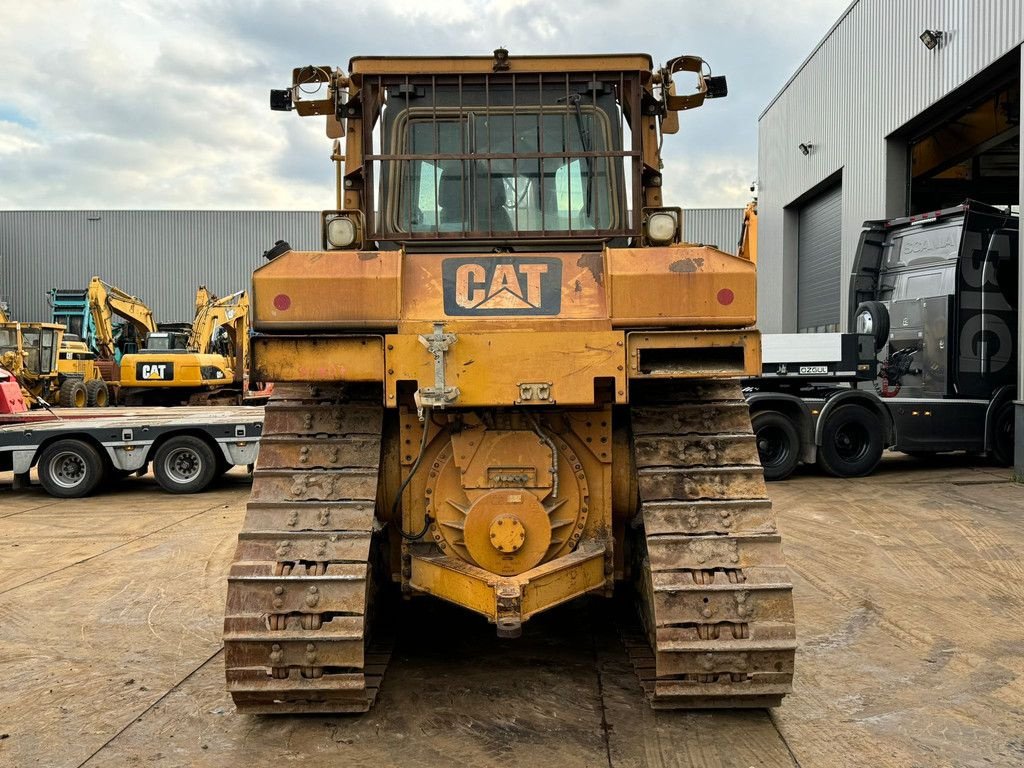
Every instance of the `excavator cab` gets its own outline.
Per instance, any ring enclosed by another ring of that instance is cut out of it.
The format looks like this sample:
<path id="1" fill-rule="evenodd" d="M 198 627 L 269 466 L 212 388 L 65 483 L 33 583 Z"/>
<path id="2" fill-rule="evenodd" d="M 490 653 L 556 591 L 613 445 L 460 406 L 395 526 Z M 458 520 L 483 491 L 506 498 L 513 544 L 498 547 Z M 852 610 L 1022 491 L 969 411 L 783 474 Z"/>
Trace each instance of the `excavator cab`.
<path id="1" fill-rule="evenodd" d="M 184 351 L 188 348 L 188 333 L 169 331 L 158 331 L 147 334 L 145 346 L 141 351 L 144 354 L 163 352 L 172 352 L 177 350 Z"/>

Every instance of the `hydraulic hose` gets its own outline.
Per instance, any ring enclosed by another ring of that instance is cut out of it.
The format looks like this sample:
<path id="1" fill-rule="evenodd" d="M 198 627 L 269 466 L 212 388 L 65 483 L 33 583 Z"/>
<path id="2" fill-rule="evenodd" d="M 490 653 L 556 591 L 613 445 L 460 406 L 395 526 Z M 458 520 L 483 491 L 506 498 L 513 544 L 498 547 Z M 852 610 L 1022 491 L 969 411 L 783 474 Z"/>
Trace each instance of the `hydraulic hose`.
<path id="1" fill-rule="evenodd" d="M 391 519 L 395 521 L 399 512 L 403 494 L 417 471 L 422 461 L 428 440 L 429 429 L 432 419 L 432 409 L 425 409 L 423 420 L 423 429 L 418 454 L 407 476 L 401 483 L 392 506 Z M 421 530 L 414 534 L 407 534 L 399 525 L 399 531 L 403 539 L 407 541 L 413 541 L 421 539 L 427 532 L 431 522 L 429 514 L 425 512 L 423 526 Z"/>

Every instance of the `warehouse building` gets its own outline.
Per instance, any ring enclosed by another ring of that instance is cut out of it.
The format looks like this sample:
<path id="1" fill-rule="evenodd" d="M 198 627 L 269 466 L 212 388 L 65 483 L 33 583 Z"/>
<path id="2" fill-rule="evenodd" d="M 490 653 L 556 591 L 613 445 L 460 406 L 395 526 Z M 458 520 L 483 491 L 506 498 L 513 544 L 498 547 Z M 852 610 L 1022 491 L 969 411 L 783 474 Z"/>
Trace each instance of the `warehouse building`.
<path id="1" fill-rule="evenodd" d="M 145 300 L 160 322 L 188 322 L 193 318 L 195 289 L 202 283 L 220 296 L 248 287 L 252 270 L 260 264 L 262 253 L 279 240 L 286 240 L 295 249 L 311 249 L 320 247 L 319 211 L 107 211 L 0 211 L 0 299 L 9 304 L 11 317 L 24 321 L 50 320 L 47 295 L 51 288 L 84 288 L 93 274 Z M 684 210 L 684 231 L 689 242 L 712 244 L 735 254 L 741 226 L 742 208 Z"/>
<path id="2" fill-rule="evenodd" d="M 759 318 L 764 332 L 817 332 L 849 329 L 848 283 L 864 221 L 917 214 L 958 204 L 969 198 L 1019 212 L 1021 199 L 1020 104 L 1024 7 L 1020 0 L 936 0 L 894 3 L 889 0 L 857 0 L 851 4 L 762 113 L 759 120 Z M 1024 406 L 1018 406 L 1018 470 L 1024 471 Z M 1017 391 L 1024 392 L 1024 366 Z"/>

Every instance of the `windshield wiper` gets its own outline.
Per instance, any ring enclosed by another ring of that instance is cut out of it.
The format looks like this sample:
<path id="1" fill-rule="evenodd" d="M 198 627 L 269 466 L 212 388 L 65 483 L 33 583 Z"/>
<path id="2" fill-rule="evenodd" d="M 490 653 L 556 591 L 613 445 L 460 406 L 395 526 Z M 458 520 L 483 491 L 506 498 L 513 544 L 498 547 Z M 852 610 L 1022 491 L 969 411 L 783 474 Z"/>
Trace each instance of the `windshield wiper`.
<path id="1" fill-rule="evenodd" d="M 581 94 L 577 93 L 567 96 L 566 101 L 574 106 L 578 131 L 583 151 L 589 153 L 591 148 L 589 131 L 586 129 L 580 104 L 582 100 Z M 586 213 L 589 220 L 591 215 L 593 184 L 591 159 L 588 154 L 584 159 L 586 163 L 587 182 L 586 197 Z"/>

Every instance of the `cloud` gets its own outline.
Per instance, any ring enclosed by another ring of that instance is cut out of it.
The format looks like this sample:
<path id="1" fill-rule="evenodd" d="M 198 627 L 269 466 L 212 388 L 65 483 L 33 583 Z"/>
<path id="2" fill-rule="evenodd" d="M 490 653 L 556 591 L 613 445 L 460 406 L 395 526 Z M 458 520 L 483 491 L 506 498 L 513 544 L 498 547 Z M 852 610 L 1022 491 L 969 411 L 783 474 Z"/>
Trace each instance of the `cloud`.
<path id="1" fill-rule="evenodd" d="M 345 66 L 350 55 L 483 55 L 502 44 L 514 54 L 649 51 L 658 62 L 684 52 L 696 52 L 729 77 L 730 97 L 683 116 L 681 133 L 666 138 L 666 202 L 697 206 L 741 205 L 756 171 L 756 121 L 759 113 L 844 7 L 847 0 L 778 0 L 774 3 L 622 0 L 554 4 L 546 0 L 508 0 L 500 4 L 478 0 L 385 0 L 373 5 L 353 5 L 324 0 L 294 0 L 284 3 L 198 0 L 172 4 L 147 0 L 74 3 L 41 0 L 7 7 L 0 33 L 0 67 L 7 83 L 0 100 L 0 206 L 13 209 L 56 208 L 316 209 L 334 204 L 329 145 L 321 121 L 268 112 L 267 89 L 287 85 L 292 67 L 309 63 Z"/>

